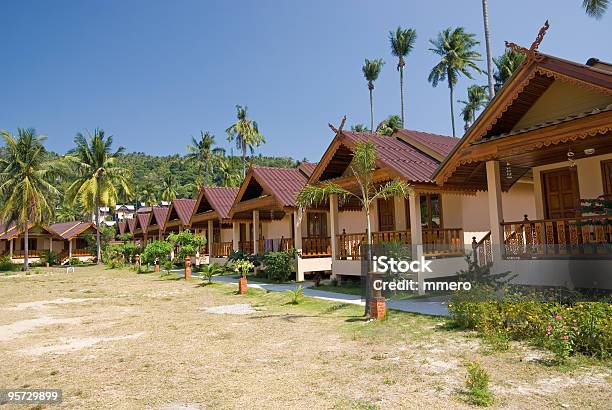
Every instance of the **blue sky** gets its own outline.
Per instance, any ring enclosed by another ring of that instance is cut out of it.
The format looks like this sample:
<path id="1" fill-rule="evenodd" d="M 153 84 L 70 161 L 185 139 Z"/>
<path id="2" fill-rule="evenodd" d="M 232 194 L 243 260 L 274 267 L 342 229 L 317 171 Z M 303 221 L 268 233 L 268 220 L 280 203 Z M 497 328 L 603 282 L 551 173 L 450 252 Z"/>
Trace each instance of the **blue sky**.
<path id="1" fill-rule="evenodd" d="M 257 150 L 265 155 L 285 155 L 317 161 L 333 136 L 326 123 L 338 123 L 343 114 L 348 116 L 348 124 L 369 122 L 368 89 L 360 71 L 364 58 L 382 58 L 387 61 L 375 89 L 375 121 L 399 111 L 399 82 L 395 59 L 390 54 L 387 33 L 398 26 L 415 28 L 419 38 L 406 66 L 406 128 L 450 135 L 448 87 L 441 85 L 433 89 L 426 79 L 437 58 L 428 50 L 428 40 L 444 27 L 461 25 L 483 39 L 481 0 L 427 2 L 346 0 L 173 1 L 134 0 L 84 1 L 5 0 L 1 3 L 2 27 L 0 77 L 0 128 L 14 131 L 18 127 L 34 127 L 48 137 L 47 147 L 61 153 L 70 148 L 76 132 L 101 126 L 128 150 L 159 154 L 184 153 L 192 135 L 198 135 L 200 129 L 215 133 L 219 145 L 230 148 L 223 131 L 235 120 L 235 104 L 248 104 L 250 116 L 257 120 L 268 144 Z M 587 17 L 580 6 L 583 0 L 489 1 L 494 56 L 502 53 L 504 39 L 528 46 L 546 18 L 552 25 L 540 49 L 547 53 L 582 62 L 593 56 L 612 62 L 612 10 L 601 21 Z M 457 87 L 457 99 L 462 99 L 471 80 L 461 80 Z M 484 74 L 476 82 L 486 83 Z M 463 129 L 458 115 L 458 130 Z"/>

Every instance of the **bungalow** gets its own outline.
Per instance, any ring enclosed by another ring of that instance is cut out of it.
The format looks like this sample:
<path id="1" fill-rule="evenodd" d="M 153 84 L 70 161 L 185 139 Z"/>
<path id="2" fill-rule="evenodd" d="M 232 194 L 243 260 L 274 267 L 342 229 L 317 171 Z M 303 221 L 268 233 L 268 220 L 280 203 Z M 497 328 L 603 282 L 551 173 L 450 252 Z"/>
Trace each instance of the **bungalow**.
<path id="1" fill-rule="evenodd" d="M 52 251 L 58 254 L 62 264 L 74 257 L 83 261 L 90 260 L 94 258 L 87 246 L 85 235 L 95 234 L 95 226 L 92 222 L 72 221 L 54 224 L 46 227 L 32 225 L 28 231 L 28 257 L 31 262 L 39 261 L 44 251 Z M 0 225 L 0 254 L 9 256 L 14 263 L 23 263 L 25 253 L 24 232 L 13 225 L 6 228 Z"/>
<path id="2" fill-rule="evenodd" d="M 481 191 L 486 195 L 486 206 L 478 211 L 486 215 L 490 234 L 486 251 L 478 250 L 481 260 L 492 264 L 497 271 L 509 270 L 519 275 L 516 282 L 534 285 L 612 288 L 612 218 L 583 213 L 581 205 L 583 200 L 612 194 L 612 65 L 592 58 L 583 64 L 540 53 L 535 42 L 530 50 L 510 45 L 527 56 L 525 61 L 505 84 L 441 165 L 434 176 L 439 187 L 446 189 L 467 189 Z M 527 201 L 504 203 L 504 195 L 513 190 L 522 179 L 533 180 L 534 195 Z"/>
<path id="3" fill-rule="evenodd" d="M 225 263 L 233 248 L 232 233 L 233 233 L 231 220 L 229 218 L 230 210 L 240 188 L 224 187 L 202 187 L 196 200 L 192 215 L 190 220 L 190 224 L 197 233 L 204 233 L 208 239 L 207 246 L 207 252 L 211 262 Z"/>
<path id="4" fill-rule="evenodd" d="M 401 130 L 390 136 L 359 132 L 344 131 L 341 126 L 322 158 L 308 180 L 309 184 L 332 182 L 355 193 L 359 191 L 356 180 L 349 167 L 356 143 L 369 140 L 374 144 L 377 154 L 376 168 L 373 173 L 373 183 L 382 184 L 397 177 L 409 183 L 413 191 L 409 198 L 378 199 L 370 208 L 373 243 L 397 242 L 413 246 L 413 252 L 433 260 L 431 277 L 441 277 L 454 275 L 465 266 L 464 256 L 466 246 L 471 249 L 472 237 L 485 237 L 486 217 L 481 216 L 478 209 L 486 205 L 483 198 L 478 198 L 475 190 L 463 186 L 441 187 L 435 184 L 431 176 L 459 140 L 451 137 L 409 130 Z M 362 246 L 366 238 L 366 217 L 360 202 L 354 199 L 339 204 L 338 198 L 332 195 L 328 205 L 330 210 L 320 214 L 329 218 L 327 224 L 331 245 L 332 274 L 337 279 L 361 274 Z M 514 201 L 532 195 L 533 185 L 526 181 L 521 181 L 505 200 Z M 474 220 L 474 230 L 465 232 L 463 227 L 466 220 Z M 427 276 L 422 275 L 417 279 L 422 282 Z"/>
<path id="5" fill-rule="evenodd" d="M 163 206 L 152 206 L 152 214 L 151 218 L 149 222 L 148 231 L 148 236 L 149 240 L 162 240 L 165 230 L 165 225 L 167 218 L 169 210 L 169 206 L 161 205 Z"/>
<path id="6" fill-rule="evenodd" d="M 316 165 L 305 163 L 295 168 L 251 167 L 248 172 L 237 194 L 229 214 L 232 225 L 232 248 L 251 254 L 261 254 L 267 251 L 275 251 L 297 249 L 297 280 L 303 280 L 306 272 L 329 271 L 331 268 L 331 246 L 327 232 L 327 218 L 323 217 L 324 212 L 316 212 L 308 213 L 304 224 L 296 206 L 296 198 Z"/>
<path id="7" fill-rule="evenodd" d="M 178 198 L 173 200 L 169 206 L 164 227 L 164 233 L 177 233 L 181 231 L 185 228 L 190 228 L 191 224 L 191 218 L 196 201 L 195 199 Z"/>

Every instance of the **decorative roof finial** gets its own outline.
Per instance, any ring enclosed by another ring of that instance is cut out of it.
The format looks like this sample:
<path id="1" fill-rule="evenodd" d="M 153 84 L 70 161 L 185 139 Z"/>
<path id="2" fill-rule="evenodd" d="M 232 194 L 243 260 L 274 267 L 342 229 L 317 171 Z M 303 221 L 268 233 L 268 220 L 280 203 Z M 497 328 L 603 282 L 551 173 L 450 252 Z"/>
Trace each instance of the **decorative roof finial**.
<path id="1" fill-rule="evenodd" d="M 346 121 L 346 114 L 342 119 L 339 128 L 334 127 L 331 123 L 328 123 L 328 125 L 332 131 L 334 131 L 335 134 L 342 132 L 344 126 Z"/>
<path id="2" fill-rule="evenodd" d="M 547 19 L 542 27 L 541 27 L 535 40 L 532 44 L 529 49 L 518 45 L 515 43 L 506 41 L 505 44 L 506 48 L 508 48 L 516 52 L 520 53 L 525 54 L 527 60 L 541 61 L 543 57 L 538 53 L 538 48 L 550 26 Z"/>

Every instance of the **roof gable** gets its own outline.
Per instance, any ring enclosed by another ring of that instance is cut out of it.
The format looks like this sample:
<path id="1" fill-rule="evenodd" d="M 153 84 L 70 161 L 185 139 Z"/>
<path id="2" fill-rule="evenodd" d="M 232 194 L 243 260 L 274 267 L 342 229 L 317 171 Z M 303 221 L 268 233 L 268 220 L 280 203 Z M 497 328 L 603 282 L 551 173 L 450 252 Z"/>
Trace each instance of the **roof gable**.
<path id="1" fill-rule="evenodd" d="M 197 201 L 194 199 L 179 198 L 172 201 L 171 206 L 170 204 L 168 215 L 166 220 L 167 222 L 172 221 L 178 219 L 183 226 L 190 226 L 190 222 L 194 207 Z"/>
<path id="2" fill-rule="evenodd" d="M 216 211 L 219 218 L 223 219 L 228 218 L 229 213 L 239 191 L 239 188 L 233 187 L 202 187 L 199 194 L 194 207 L 193 215 Z"/>
<path id="3" fill-rule="evenodd" d="M 162 231 L 165 227 L 165 223 L 167 219 L 169 211 L 169 207 L 165 206 L 154 206 L 152 209 L 152 213 L 153 215 L 151 220 L 150 225 L 157 225 Z"/>
<path id="4" fill-rule="evenodd" d="M 152 216 L 152 212 L 148 212 L 146 213 L 138 213 L 137 216 L 138 222 L 138 226 L 141 228 L 143 233 L 147 233 L 148 229 Z"/>
<path id="5" fill-rule="evenodd" d="M 92 222 L 76 221 L 69 222 L 65 222 L 54 224 L 48 227 L 48 231 L 49 231 L 66 240 L 68 240 L 82 234 L 88 230 L 95 230 L 95 226 Z"/>

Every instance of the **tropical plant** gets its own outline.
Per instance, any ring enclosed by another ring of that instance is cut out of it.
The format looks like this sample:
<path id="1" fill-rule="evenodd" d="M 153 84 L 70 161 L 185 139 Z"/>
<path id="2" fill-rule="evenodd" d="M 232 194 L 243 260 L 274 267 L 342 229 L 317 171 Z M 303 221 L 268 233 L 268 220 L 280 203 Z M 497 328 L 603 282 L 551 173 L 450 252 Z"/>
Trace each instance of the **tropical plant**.
<path id="1" fill-rule="evenodd" d="M 221 274 L 224 270 L 224 268 L 220 265 L 216 263 L 208 263 L 210 264 L 204 266 L 201 271 L 202 276 L 207 279 L 208 283 L 212 283 L 212 277 L 216 275 Z"/>
<path id="2" fill-rule="evenodd" d="M 399 27 L 394 31 L 389 31 L 389 39 L 390 41 L 392 54 L 398 58 L 398 62 L 397 69 L 400 74 L 400 85 L 401 107 L 401 123 L 403 124 L 405 120 L 404 113 L 404 103 L 403 80 L 405 61 L 405 59 L 412 50 L 417 37 L 415 29 L 403 29 Z"/>
<path id="3" fill-rule="evenodd" d="M 149 186 L 145 186 L 147 187 L 143 187 L 139 194 L 139 202 L 143 203 L 149 206 L 153 206 L 157 204 L 158 202 L 156 190 L 153 187 Z"/>
<path id="4" fill-rule="evenodd" d="M 494 74 L 495 82 L 494 86 L 496 93 L 503 85 L 512 75 L 517 68 L 521 65 L 525 58 L 525 54 L 510 50 L 506 50 L 502 55 L 494 59 L 494 63 L 496 67 L 496 71 Z"/>
<path id="5" fill-rule="evenodd" d="M 493 78 L 493 62 L 490 43 L 489 19 L 488 16 L 488 0 L 482 0 L 483 18 L 485 38 L 487 69 L 488 91 L 489 99 L 493 99 L 495 92 Z"/>
<path id="6" fill-rule="evenodd" d="M 49 250 L 45 250 L 41 252 L 41 259 L 43 263 L 48 263 L 50 267 L 51 266 L 59 264 L 59 256 L 56 252 Z"/>
<path id="7" fill-rule="evenodd" d="M 111 148 L 113 140 L 112 136 L 106 137 L 103 130 L 97 128 L 92 135 L 89 131 L 87 138 L 81 133 L 77 134 L 74 141 L 76 145 L 75 150 L 64 158 L 75 167 L 76 179 L 69 187 L 66 194 L 67 199 L 72 203 L 79 201 L 85 209 L 95 213 L 96 235 L 96 257 L 97 263 L 101 264 L 100 219 L 100 206 L 115 206 L 120 187 L 124 192 L 129 193 L 128 178 L 125 169 L 121 166 L 118 157 L 124 150 L 122 146 L 112 153 Z"/>
<path id="8" fill-rule="evenodd" d="M 275 281 L 282 282 L 288 281 L 295 269 L 295 259 L 296 253 L 294 249 L 288 252 L 268 252 L 262 257 L 265 264 L 265 273 L 268 279 Z"/>
<path id="9" fill-rule="evenodd" d="M 142 262 L 148 264 L 155 264 L 159 263 L 164 260 L 169 259 L 169 256 L 173 249 L 172 245 L 169 242 L 157 240 L 150 243 L 146 246 L 141 256 Z"/>
<path id="10" fill-rule="evenodd" d="M 251 270 L 255 268 L 255 265 L 251 261 L 244 259 L 235 260 L 232 264 L 233 269 L 239 274 L 243 277 L 247 277 L 246 276 L 250 271 Z"/>
<path id="11" fill-rule="evenodd" d="M 79 203 L 70 203 L 63 201 L 56 209 L 54 215 L 54 222 L 61 222 L 83 220 L 87 219 L 91 217 L 91 215 L 87 215 L 87 213 Z"/>
<path id="12" fill-rule="evenodd" d="M 400 117 L 396 115 L 391 115 L 386 119 L 379 123 L 376 129 L 376 133 L 387 136 L 392 136 L 396 132 L 403 128 L 403 123 Z"/>
<path id="13" fill-rule="evenodd" d="M 493 404 L 494 400 L 494 395 L 489 386 L 489 376 L 487 371 L 481 365 L 478 361 L 468 363 L 467 368 L 467 372 L 466 387 L 470 402 L 473 404 L 480 406 L 487 407 Z"/>
<path id="14" fill-rule="evenodd" d="M 210 174 L 213 164 L 215 155 L 213 146 L 215 145 L 215 137 L 211 133 L 200 131 L 200 137 L 199 141 L 192 137 L 192 144 L 188 146 L 188 150 L 191 152 L 190 157 L 196 159 L 205 170 L 205 184 L 210 186 Z"/>
<path id="15" fill-rule="evenodd" d="M 606 11 L 609 4 L 609 0 L 583 0 L 582 5 L 586 12 L 588 16 L 598 19 L 602 18 Z"/>
<path id="16" fill-rule="evenodd" d="M 56 159 L 49 160 L 43 145 L 44 137 L 36 134 L 34 129 L 23 129 L 19 128 L 16 136 L 6 131 L 0 131 L 5 143 L 4 154 L 0 159 L 0 219 L 5 226 L 14 225 L 24 232 L 24 261 L 23 268 L 26 272 L 29 268 L 28 248 L 29 230 L 32 226 L 48 222 L 53 218 L 53 199 L 59 197 L 59 192 L 51 182 L 54 176 L 61 174 L 64 170 L 61 162 Z"/>
<path id="17" fill-rule="evenodd" d="M 300 208 L 309 208 L 323 203 L 332 195 L 336 195 L 341 203 L 352 197 L 359 201 L 366 216 L 367 233 L 365 245 L 369 251 L 371 242 L 371 215 L 370 211 L 372 204 L 380 198 L 385 199 L 395 197 L 406 198 L 411 190 L 410 186 L 404 181 L 398 178 L 382 184 L 375 184 L 372 178 L 376 163 L 377 153 L 373 142 L 368 139 L 367 141 L 358 141 L 355 145 L 351 162 L 349 168 L 359 188 L 359 193 L 355 193 L 332 182 L 326 182 L 319 184 L 308 184 L 299 192 L 296 202 Z M 369 314 L 369 303 L 366 303 L 366 315 Z"/>
<path id="18" fill-rule="evenodd" d="M 461 113 L 464 123 L 464 129 L 467 131 L 476 118 L 476 113 L 487 105 L 488 101 L 487 90 L 487 86 L 472 85 L 468 87 L 467 94 L 468 94 L 467 101 L 463 100 L 458 100 L 463 106 Z"/>
<path id="19" fill-rule="evenodd" d="M 162 184 L 161 200 L 165 201 L 171 201 L 175 199 L 178 195 L 177 190 L 177 183 L 176 178 L 173 173 L 169 172 L 163 177 Z"/>
<path id="20" fill-rule="evenodd" d="M 241 150 L 243 162 L 243 178 L 246 174 L 247 162 L 246 158 L 247 148 L 250 150 L 251 154 L 255 151 L 253 149 L 266 141 L 260 132 L 256 121 L 247 118 L 248 107 L 244 106 L 236 105 L 237 115 L 237 122 L 226 129 L 227 136 L 229 141 L 235 141 L 237 148 Z"/>
<path id="21" fill-rule="evenodd" d="M 369 131 L 369 128 L 364 124 L 360 123 L 351 126 L 351 131 L 354 132 L 365 132 Z"/>
<path id="22" fill-rule="evenodd" d="M 299 285 L 294 289 L 289 289 L 285 291 L 287 292 L 290 297 L 290 304 L 296 305 L 300 303 L 301 299 L 303 299 L 304 295 L 304 286 L 300 285 Z"/>
<path id="23" fill-rule="evenodd" d="M 202 235 L 195 234 L 188 229 L 187 229 L 177 233 L 173 233 L 168 236 L 168 241 L 172 246 L 178 250 L 177 256 L 180 260 L 184 260 L 188 256 L 195 255 L 197 251 L 202 251 L 207 242 L 206 237 Z"/>
<path id="24" fill-rule="evenodd" d="M 460 75 L 464 75 L 470 79 L 473 79 L 471 71 L 481 72 L 480 68 L 476 65 L 476 61 L 480 61 L 481 55 L 472 48 L 480 43 L 475 39 L 475 35 L 471 33 L 467 33 L 463 27 L 458 27 L 454 29 L 448 28 L 439 33 L 435 40 L 431 39 L 430 42 L 434 47 L 429 50 L 441 57 L 440 62 L 433 67 L 429 75 L 428 80 L 434 88 L 442 81 L 447 81 L 450 93 L 450 106 L 452 129 L 453 136 L 456 136 L 455 128 L 454 109 L 454 98 L 453 94 L 454 88 L 458 81 Z"/>
<path id="25" fill-rule="evenodd" d="M 370 131 L 373 132 L 374 126 L 373 127 L 374 122 L 373 99 L 374 82 L 377 80 L 383 65 L 384 65 L 384 61 L 381 59 L 377 59 L 371 60 L 365 59 L 365 62 L 362 68 L 363 75 L 367 81 L 369 93 L 370 101 L 371 120 L 371 124 Z"/>

